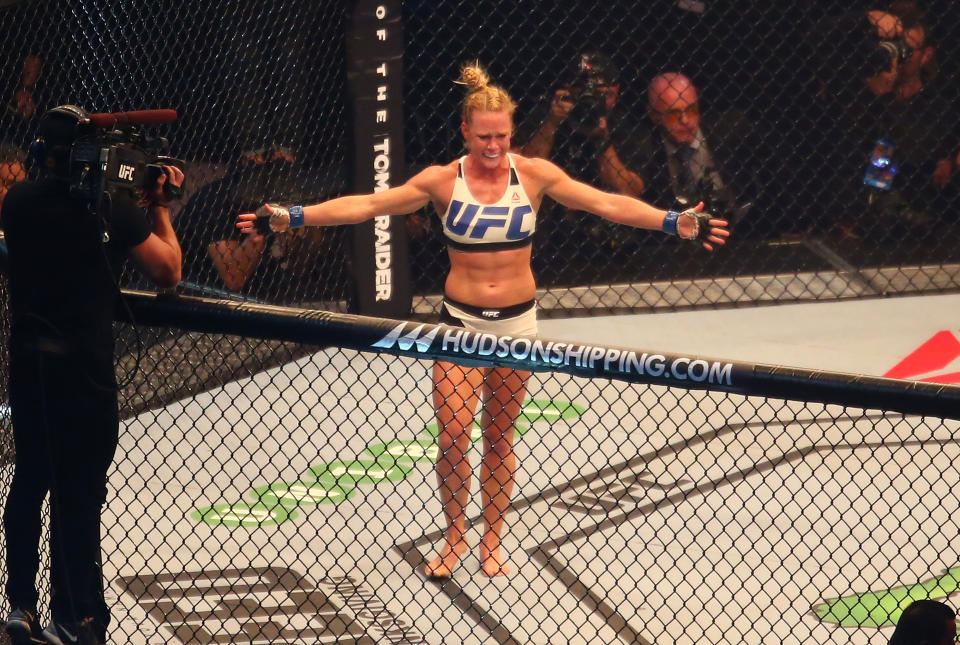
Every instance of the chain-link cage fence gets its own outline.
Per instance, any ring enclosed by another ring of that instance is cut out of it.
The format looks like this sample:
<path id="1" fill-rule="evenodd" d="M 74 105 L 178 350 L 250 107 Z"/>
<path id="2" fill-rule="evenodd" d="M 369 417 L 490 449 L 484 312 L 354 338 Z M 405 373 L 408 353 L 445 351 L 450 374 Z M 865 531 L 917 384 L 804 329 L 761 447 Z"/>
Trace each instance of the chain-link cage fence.
<path id="1" fill-rule="evenodd" d="M 145 127 L 144 136 L 167 138 L 166 153 L 186 162 L 185 198 L 173 204 L 173 219 L 184 253 L 184 288 L 280 302 L 343 303 L 346 296 L 349 267 L 342 231 L 320 231 L 272 240 L 240 266 L 224 263 L 242 241 L 233 226 L 237 214 L 271 200 L 294 203 L 319 201 L 344 191 L 345 125 L 343 46 L 345 13 L 342 3 L 290 2 L 275 5 L 247 2 L 193 5 L 174 9 L 136 2 L 101 8 L 97 3 L 30 1 L 0 7 L 6 63 L 3 72 L 4 109 L 0 129 L 7 155 L 25 162 L 29 145 L 37 136 L 37 120 L 49 108 L 63 104 L 79 105 L 91 113 L 173 107 L 179 116 L 173 125 Z M 27 176 L 18 162 L 15 175 Z"/>
<path id="2" fill-rule="evenodd" d="M 355 345 L 344 331 L 288 335 L 190 325 L 194 311 L 173 302 L 167 320 L 117 326 L 122 433 L 104 518 L 104 553 L 114 642 L 373 642 L 883 642 L 906 598 L 955 592 L 956 423 L 925 387 L 872 383 L 890 400 L 805 402 L 797 393 L 818 380 L 797 372 L 790 391 L 697 390 L 724 367 L 696 357 L 677 357 L 686 381 L 670 379 L 668 358 L 649 351 L 612 355 L 599 348 L 551 347 L 555 371 L 537 371 L 528 381 L 514 443 L 518 466 L 503 540 L 512 574 L 486 578 L 477 555 L 482 528 L 479 416 L 470 437 L 475 486 L 466 512 L 468 549 L 450 581 L 429 581 L 422 572 L 443 542 L 445 524 L 434 473 L 439 437 L 431 384 L 432 362 L 416 353 L 431 328 L 406 327 L 385 354 Z M 468 3 L 403 2 L 405 174 L 461 155 L 459 65 L 478 59 L 518 102 L 514 145 L 519 153 L 548 156 L 577 178 L 671 208 L 701 200 L 733 222 L 731 242 L 716 253 L 543 203 L 533 259 L 543 315 L 956 290 L 958 228 L 952 219 L 958 185 L 955 66 L 958 23 L 948 1 L 736 3 L 720 0 L 511 4 L 479 0 Z M 349 227 L 274 236 L 239 264 L 225 261 L 245 244 L 232 228 L 236 214 L 268 200 L 308 203 L 350 191 L 351 124 L 345 42 L 353 2 L 223 2 L 170 7 L 139 2 L 0 1 L 6 56 L 0 170 L 3 188 L 26 177 L 27 148 L 44 109 L 69 102 L 96 113 L 173 106 L 180 118 L 146 132 L 168 138 L 171 155 L 187 160 L 187 197 L 172 214 L 184 251 L 184 292 L 344 311 L 353 305 Z M 438 219 L 425 210 L 407 218 L 414 316 L 435 316 L 448 264 Z M 8 415 L 3 412 L 3 490 L 9 487 L 11 449 Z M 606 373 L 613 365 L 654 380 L 640 385 Z M 912 395 L 928 404 L 903 411 L 892 402 Z M 693 121 L 699 125 L 688 154 L 679 139 Z M 597 379 L 561 368 L 600 366 Z M 143 286 L 132 271 L 122 285 Z M 483 361 L 500 359 L 497 345 Z"/>
<path id="3" fill-rule="evenodd" d="M 960 586 L 955 543 L 956 470 L 959 390 L 944 386 L 734 363 L 702 357 L 468 332 L 458 328 L 217 301 L 190 302 L 135 295 L 130 297 L 142 334 L 177 320 L 184 330 L 161 362 L 145 353 L 120 398 L 125 417 L 103 520 L 104 571 L 112 613 L 111 642 L 254 643 L 876 643 L 885 642 L 905 603 L 916 597 L 946 597 Z M 264 335 L 278 347 L 255 357 L 233 379 L 189 397 L 175 386 L 162 392 L 172 373 L 202 373 L 221 358 L 215 348 L 201 360 L 176 348 L 188 339 L 206 348 L 267 347 Z M 462 508 L 465 549 L 448 580 L 426 577 L 449 536 L 440 481 L 470 481 Z M 532 371 L 522 390 L 491 373 L 471 381 L 470 391 L 443 389 L 467 368 L 445 363 Z M 517 405 L 510 452 L 503 453 L 502 405 L 486 420 L 472 393 L 497 401 L 506 388 Z M 486 521 L 502 518 L 502 577 L 484 574 Z M 498 491 L 509 496 L 509 505 L 497 507 Z"/>
<path id="4" fill-rule="evenodd" d="M 956 49 L 958 25 L 948 0 L 774 3 L 670 0 L 568 4 L 536 1 L 515 5 L 479 0 L 467 3 L 403 2 L 403 111 L 406 175 L 461 154 L 459 65 L 479 60 L 518 102 L 513 146 L 521 153 L 548 157 L 580 180 L 676 209 L 700 200 L 732 222 L 733 238 L 716 254 L 544 202 L 535 238 L 534 263 L 544 315 L 766 301 L 835 298 L 956 288 L 957 126 Z M 238 249 L 234 216 L 267 200 L 308 203 L 351 190 L 352 117 L 345 58 L 353 2 L 256 3 L 237 0 L 167 9 L 136 1 L 107 9 L 86 1 L 23 0 L 0 7 L 6 55 L 2 133 L 6 184 L 23 174 L 21 162 L 40 113 L 55 104 L 76 103 L 93 112 L 174 106 L 181 115 L 175 125 L 157 130 L 170 139 L 171 154 L 189 161 L 187 199 L 175 209 L 175 223 L 186 253 L 184 287 L 279 303 L 315 303 L 344 311 L 352 298 L 350 231 L 332 228 L 270 239 L 265 247 Z M 426 209 L 407 219 L 415 315 L 434 315 L 448 264 L 439 220 Z"/>

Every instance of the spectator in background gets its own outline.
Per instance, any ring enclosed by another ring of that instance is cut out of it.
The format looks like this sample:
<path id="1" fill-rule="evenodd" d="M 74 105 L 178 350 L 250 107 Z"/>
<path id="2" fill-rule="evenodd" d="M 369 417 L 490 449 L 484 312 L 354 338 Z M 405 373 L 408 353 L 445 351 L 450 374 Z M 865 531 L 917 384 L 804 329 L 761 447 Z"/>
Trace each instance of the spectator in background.
<path id="1" fill-rule="evenodd" d="M 956 147 L 953 154 L 937 161 L 933 177 L 933 183 L 936 188 L 943 190 L 948 189 L 960 174 L 960 147 Z"/>
<path id="2" fill-rule="evenodd" d="M 956 91 L 936 82 L 936 53 L 917 12 L 904 14 L 910 18 L 908 24 L 894 13 L 880 9 L 850 13 L 826 19 L 818 28 L 816 49 L 822 53 L 821 83 L 818 95 L 820 145 L 814 156 L 818 159 L 820 193 L 814 197 L 823 216 L 823 228 L 833 227 L 840 239 L 858 240 L 868 235 L 900 240 L 903 235 L 922 236 L 935 230 L 935 224 L 950 203 L 945 188 L 949 180 L 960 135 L 955 121 L 944 117 L 955 113 Z M 874 151 L 884 148 L 890 155 L 877 157 L 889 170 L 883 183 L 868 179 Z M 904 3 L 894 3 L 904 13 Z"/>
<path id="3" fill-rule="evenodd" d="M 895 0 L 889 4 L 888 11 L 875 11 L 869 12 L 878 23 L 886 23 L 888 33 L 880 34 L 882 38 L 901 38 L 910 50 L 899 68 L 894 91 L 899 99 L 907 99 L 917 94 L 933 82 L 939 72 L 935 46 L 928 38 L 923 13 L 915 0 Z"/>
<path id="4" fill-rule="evenodd" d="M 928 37 L 924 13 L 915 0 L 893 0 L 889 5 L 887 12 L 879 11 L 871 11 L 882 37 L 897 38 L 899 34 L 910 50 L 903 63 L 899 67 L 893 90 L 899 100 L 910 99 L 934 84 L 939 72 L 939 65 L 936 46 Z M 960 167 L 960 146 L 955 146 L 949 153 L 936 160 L 931 183 L 937 189 L 946 190 Z M 950 197 L 957 196 L 955 186 Z"/>
<path id="5" fill-rule="evenodd" d="M 7 90 L 5 98 L 5 115 L 8 121 L 12 120 L 14 130 L 20 130 L 30 133 L 34 132 L 38 111 L 42 111 L 45 107 L 40 91 L 40 81 L 43 68 L 43 63 L 40 57 L 33 55 L 26 55 L 22 60 L 22 66 L 17 80 Z"/>
<path id="6" fill-rule="evenodd" d="M 643 191 L 643 183 L 640 177 L 626 169 L 620 161 L 616 145 L 611 141 L 609 120 L 620 97 L 620 72 L 604 54 L 594 52 L 582 53 L 551 97 L 548 113 L 541 124 L 522 147 L 522 154 L 553 160 L 570 174 L 592 183 L 603 183 L 623 194 L 637 198 Z"/>
<path id="7" fill-rule="evenodd" d="M 2 207 L 3 201 L 8 191 L 12 185 L 27 178 L 24 166 L 24 154 L 20 149 L 12 145 L 0 143 L 0 212 L 2 212 Z"/>
<path id="8" fill-rule="evenodd" d="M 691 80 L 680 72 L 664 72 L 651 79 L 647 93 L 647 115 L 652 126 L 639 131 L 622 147 L 626 164 L 637 171 L 644 186 L 644 198 L 656 202 L 673 204 L 673 208 L 686 208 L 701 201 L 734 225 L 740 225 L 754 206 L 760 192 L 756 168 L 768 164 L 762 152 L 764 148 L 755 136 L 755 129 L 744 114 L 731 111 L 709 119 L 701 116 L 699 91 Z"/>
<path id="9" fill-rule="evenodd" d="M 205 186 L 196 192 L 174 221 L 184 254 L 184 286 L 211 287 L 275 302 L 296 300 L 294 290 L 305 292 L 317 289 L 312 272 L 323 265 L 318 261 L 324 237 L 323 229 L 304 229 L 259 239 L 239 234 L 234 225 L 236 212 L 255 208 L 270 198 L 290 203 L 323 198 L 328 193 L 322 188 L 302 188 L 311 184 L 299 182 L 292 171 L 296 169 L 295 158 L 291 150 L 281 146 L 269 146 L 243 152 L 224 177 Z"/>
<path id="10" fill-rule="evenodd" d="M 928 599 L 921 599 L 913 602 L 903 611 L 888 645 L 951 645 L 956 641 L 957 635 L 956 612 L 945 604 L 939 601 Z"/>
<path id="11" fill-rule="evenodd" d="M 689 78 L 678 72 L 661 73 L 650 82 L 647 94 L 647 114 L 650 126 L 632 116 L 619 100 L 620 89 L 618 72 L 602 56 L 583 54 L 573 80 L 565 83 L 555 92 L 548 116 L 523 149 L 525 154 L 547 158 L 556 150 L 571 174 L 594 172 L 593 181 L 615 192 L 659 203 L 671 204 L 671 208 L 683 210 L 704 201 L 707 208 L 719 213 L 733 225 L 744 218 L 756 203 L 761 183 L 753 169 L 770 165 L 761 161 L 763 147 L 755 135 L 756 130 L 743 113 L 728 112 L 706 123 L 701 118 L 698 90 Z M 583 128 L 584 116 L 590 112 L 581 106 L 582 87 L 590 87 L 590 76 L 597 78 L 592 84 L 607 101 L 596 120 L 596 125 Z M 579 166 L 569 168 L 571 156 L 560 144 L 553 146 L 562 133 L 562 146 L 587 154 L 592 163 L 582 161 Z M 605 236 L 613 236 L 615 231 L 603 230 Z"/>

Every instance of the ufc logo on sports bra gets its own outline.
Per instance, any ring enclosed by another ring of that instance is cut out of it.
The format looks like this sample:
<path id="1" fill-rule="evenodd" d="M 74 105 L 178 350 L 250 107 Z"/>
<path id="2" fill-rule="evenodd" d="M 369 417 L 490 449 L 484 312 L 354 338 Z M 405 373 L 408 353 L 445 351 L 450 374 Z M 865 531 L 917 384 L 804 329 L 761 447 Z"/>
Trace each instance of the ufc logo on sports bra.
<path id="1" fill-rule="evenodd" d="M 446 222 L 446 228 L 452 233 L 463 237 L 473 224 L 472 230 L 469 234 L 468 238 L 481 240 L 485 238 L 489 230 L 507 228 L 503 239 L 511 241 L 524 239 L 532 233 L 532 229 L 523 230 L 523 219 L 526 214 L 533 212 L 532 206 L 526 205 L 512 207 L 490 206 L 483 206 L 476 204 L 469 204 L 464 207 L 464 203 L 458 200 L 452 200 Z"/>

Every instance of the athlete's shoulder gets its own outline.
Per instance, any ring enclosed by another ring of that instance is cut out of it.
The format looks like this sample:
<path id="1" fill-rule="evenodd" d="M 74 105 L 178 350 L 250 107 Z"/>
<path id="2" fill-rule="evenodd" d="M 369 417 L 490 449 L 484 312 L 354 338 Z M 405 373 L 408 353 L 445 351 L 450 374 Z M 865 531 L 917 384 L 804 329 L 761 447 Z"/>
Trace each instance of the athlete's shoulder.
<path id="1" fill-rule="evenodd" d="M 438 164 L 429 166 L 418 172 L 412 179 L 431 182 L 436 181 L 453 180 L 457 175 L 459 164 L 459 160 L 454 161 L 446 164 Z"/>
<path id="2" fill-rule="evenodd" d="M 520 155 L 516 153 L 511 153 L 510 157 L 513 161 L 516 168 L 522 172 L 526 171 L 533 172 L 549 172 L 555 169 L 560 169 L 557 165 L 546 159 L 538 157 L 531 157 Z"/>
<path id="3" fill-rule="evenodd" d="M 403 185 L 409 189 L 413 189 L 428 195 L 435 200 L 448 197 L 453 188 L 457 173 L 457 167 L 455 163 L 439 165 L 431 165 L 419 171 Z"/>
<path id="4" fill-rule="evenodd" d="M 515 153 L 511 153 L 511 157 L 518 172 L 522 177 L 533 180 L 548 181 L 555 180 L 557 176 L 563 174 L 562 169 L 551 161 L 537 157 L 526 157 Z"/>

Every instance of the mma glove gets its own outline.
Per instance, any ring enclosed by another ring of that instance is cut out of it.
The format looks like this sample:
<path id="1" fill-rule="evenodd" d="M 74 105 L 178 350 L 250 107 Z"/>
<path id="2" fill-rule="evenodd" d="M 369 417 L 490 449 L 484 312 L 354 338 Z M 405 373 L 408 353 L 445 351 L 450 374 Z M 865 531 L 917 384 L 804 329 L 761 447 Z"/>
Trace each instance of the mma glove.
<path id="1" fill-rule="evenodd" d="M 255 230 L 262 235 L 268 235 L 272 233 L 281 233 L 290 229 L 299 228 L 305 226 L 303 206 L 293 206 L 288 209 L 274 203 L 270 203 L 257 209 L 256 213 Z"/>
<path id="2" fill-rule="evenodd" d="M 662 228 L 663 232 L 689 240 L 706 240 L 710 234 L 710 226 L 709 222 L 712 216 L 709 213 L 697 212 L 692 209 L 688 209 L 683 211 L 668 211 L 663 223 Z M 678 224 L 681 217 L 689 218 L 693 226 L 693 235 L 680 235 Z"/>

